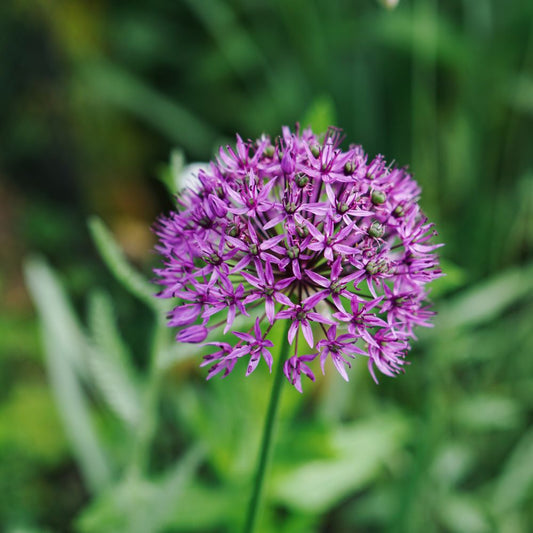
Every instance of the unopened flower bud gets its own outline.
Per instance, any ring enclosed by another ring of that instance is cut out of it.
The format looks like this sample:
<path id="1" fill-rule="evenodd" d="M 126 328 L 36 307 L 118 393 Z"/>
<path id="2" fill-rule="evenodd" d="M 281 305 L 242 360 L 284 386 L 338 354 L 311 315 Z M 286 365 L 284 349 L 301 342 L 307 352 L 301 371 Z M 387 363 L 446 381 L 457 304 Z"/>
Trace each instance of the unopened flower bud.
<path id="1" fill-rule="evenodd" d="M 239 233 L 239 230 L 236 224 L 232 223 L 233 224 L 229 224 L 226 229 L 226 234 L 233 237 L 237 237 Z"/>
<path id="2" fill-rule="evenodd" d="M 211 254 L 205 258 L 206 262 L 207 262 L 213 265 L 217 265 L 221 263 L 221 258 L 215 253 L 213 253 Z"/>
<path id="3" fill-rule="evenodd" d="M 305 187 L 309 182 L 309 177 L 306 175 L 302 173 L 298 173 L 295 178 L 296 184 L 301 188 Z"/>
<path id="4" fill-rule="evenodd" d="M 379 268 L 376 262 L 374 261 L 369 261 L 365 267 L 366 272 L 371 275 L 375 275 L 379 270 Z"/>
<path id="5" fill-rule="evenodd" d="M 199 343 L 205 340 L 206 336 L 207 338 L 208 331 L 206 327 L 199 325 L 195 325 L 186 328 L 178 332 L 175 339 L 179 342 L 192 343 Z"/>
<path id="6" fill-rule="evenodd" d="M 386 202 L 386 196 L 385 192 L 377 190 L 373 190 L 371 194 L 371 200 L 374 205 L 380 205 Z"/>
<path id="7" fill-rule="evenodd" d="M 296 259 L 299 255 L 300 251 L 298 247 L 296 246 L 292 246 L 288 248 L 287 252 L 287 256 L 291 259 Z"/>
<path id="8" fill-rule="evenodd" d="M 296 230 L 299 236 L 303 238 L 309 235 L 309 230 L 306 226 L 299 224 L 296 225 Z"/>
<path id="9" fill-rule="evenodd" d="M 295 171 L 294 170 L 295 168 L 295 164 L 294 160 L 291 155 L 289 150 L 287 150 L 284 154 L 281 161 L 281 167 L 282 171 L 286 174 L 290 174 Z"/>
<path id="10" fill-rule="evenodd" d="M 274 146 L 270 145 L 264 149 L 264 155 L 269 158 L 271 158 L 274 156 L 275 150 Z"/>
<path id="11" fill-rule="evenodd" d="M 384 234 L 384 228 L 379 222 L 375 221 L 371 225 L 368 230 L 368 234 L 372 237 L 377 238 L 381 238 Z"/>
<path id="12" fill-rule="evenodd" d="M 404 216 L 405 212 L 404 208 L 400 205 L 398 205 L 393 211 L 393 215 L 398 218 Z"/>

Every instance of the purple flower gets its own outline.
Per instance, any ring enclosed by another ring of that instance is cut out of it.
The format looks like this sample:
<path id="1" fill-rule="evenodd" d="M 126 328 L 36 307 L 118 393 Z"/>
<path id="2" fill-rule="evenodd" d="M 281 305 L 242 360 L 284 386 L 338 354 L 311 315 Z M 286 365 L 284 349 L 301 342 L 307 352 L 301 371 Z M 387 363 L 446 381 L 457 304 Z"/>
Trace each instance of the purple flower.
<path id="1" fill-rule="evenodd" d="M 344 355 L 354 359 L 355 354 L 367 355 L 367 353 L 355 345 L 358 337 L 349 334 L 342 334 L 337 336 L 337 325 L 332 325 L 328 330 L 326 334 L 326 338 L 320 341 L 317 345 L 320 351 L 320 362 L 323 374 L 326 360 L 328 356 L 330 356 L 336 369 L 343 378 L 348 382 L 348 377 L 344 365 L 351 367 L 350 362 L 345 359 Z"/>
<path id="2" fill-rule="evenodd" d="M 267 339 L 275 322 L 289 320 L 288 341 L 293 348 L 291 354 L 283 354 L 285 377 L 301 392 L 303 375 L 315 381 L 310 365 L 317 357 L 324 372 L 328 359 L 346 381 L 351 359 L 360 356 L 368 358 L 369 371 L 376 382 L 375 369 L 390 377 L 402 372 L 415 326 L 429 326 L 433 313 L 428 309 L 426 284 L 441 275 L 435 250 L 441 245 L 430 242 L 436 231 L 419 209 L 420 189 L 407 170 L 390 167 L 381 155 L 369 160 L 360 146 L 351 145 L 345 152 L 340 148 L 341 132 L 333 127 L 320 139 L 310 130 L 292 132 L 285 126 L 280 137 L 273 141 L 265 135 L 256 141 L 244 141 L 238 136 L 235 148 L 221 148 L 215 161 L 199 170 L 196 185 L 179 193 L 176 211 L 159 219 L 155 227 L 159 242 L 156 248 L 164 264 L 155 271 L 162 289 L 159 296 L 178 300 L 168 317 L 168 326 L 180 328 L 176 337 L 179 342 L 204 342 L 210 332 L 222 326 L 224 335 L 229 334 L 237 316 L 258 316 L 249 332 L 233 331 L 234 340 L 204 343 L 217 349 L 205 357 L 202 366 L 209 365 L 208 379 L 219 373 L 227 376 L 243 357 L 246 361 L 246 374 L 253 372 L 262 359 L 268 368 L 272 369 L 271 341 Z M 299 333 L 313 352 L 307 355 L 298 355 Z"/>
<path id="3" fill-rule="evenodd" d="M 317 356 L 317 354 L 309 354 L 311 355 L 297 356 L 296 355 L 286 360 L 284 367 L 284 373 L 289 382 L 300 392 L 302 392 L 301 374 L 303 374 L 313 381 L 315 381 L 315 377 L 309 366 L 304 363 L 314 360 Z"/>

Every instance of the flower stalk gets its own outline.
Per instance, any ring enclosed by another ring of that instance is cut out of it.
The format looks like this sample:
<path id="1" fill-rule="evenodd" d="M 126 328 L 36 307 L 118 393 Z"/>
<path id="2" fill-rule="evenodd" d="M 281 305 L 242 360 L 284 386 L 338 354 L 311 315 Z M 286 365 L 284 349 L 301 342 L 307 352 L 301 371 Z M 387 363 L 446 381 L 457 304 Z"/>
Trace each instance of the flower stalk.
<path id="1" fill-rule="evenodd" d="M 258 514 L 265 479 L 271 453 L 274 430 L 276 422 L 284 374 L 284 367 L 290 347 L 288 339 L 288 329 L 291 323 L 287 321 L 286 330 L 283 336 L 283 341 L 279 352 L 274 379 L 264 426 L 260 452 L 258 459 L 252 494 L 248 508 L 244 530 L 244 533 L 253 533 Z"/>

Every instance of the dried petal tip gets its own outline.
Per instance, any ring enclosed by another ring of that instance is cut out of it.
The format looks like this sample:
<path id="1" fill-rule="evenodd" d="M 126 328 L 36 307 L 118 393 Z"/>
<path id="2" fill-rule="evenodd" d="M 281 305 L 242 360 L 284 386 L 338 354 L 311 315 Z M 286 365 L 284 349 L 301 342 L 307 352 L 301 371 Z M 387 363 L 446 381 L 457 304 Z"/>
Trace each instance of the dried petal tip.
<path id="1" fill-rule="evenodd" d="M 286 126 L 274 145 L 266 135 L 254 142 L 237 139 L 235 147 L 220 148 L 216 161 L 199 169 L 195 185 L 179 193 L 176 211 L 158 220 L 155 231 L 159 239 L 157 250 L 164 262 L 155 272 L 163 289 L 158 296 L 179 299 L 178 305 L 168 314 L 168 326 L 180 328 L 176 336 L 178 342 L 203 343 L 210 331 L 219 329 L 226 342 L 209 342 L 213 352 L 205 356 L 201 366 L 210 365 L 206 378 L 228 375 L 239 364 L 248 376 L 261 364 L 271 371 L 273 363 L 269 335 L 276 322 L 288 320 L 288 340 L 294 351 L 282 367 L 287 380 L 301 393 L 303 375 L 314 382 L 313 361 L 317 359 L 323 372 L 329 364 L 347 381 L 352 359 L 367 357 L 370 374 L 377 381 L 375 369 L 390 377 L 403 372 L 415 326 L 431 326 L 432 312 L 428 309 L 426 284 L 441 275 L 436 250 L 440 245 L 430 242 L 436 233 L 419 208 L 420 188 L 405 169 L 391 168 L 380 155 L 370 161 L 360 146 L 351 145 L 346 151 L 341 150 L 342 133 L 334 127 L 319 139 L 310 129 L 293 133 Z M 245 331 L 234 331 L 237 316 L 248 317 L 253 312 L 257 319 Z M 311 349 L 308 355 L 298 355 L 306 344 Z"/>

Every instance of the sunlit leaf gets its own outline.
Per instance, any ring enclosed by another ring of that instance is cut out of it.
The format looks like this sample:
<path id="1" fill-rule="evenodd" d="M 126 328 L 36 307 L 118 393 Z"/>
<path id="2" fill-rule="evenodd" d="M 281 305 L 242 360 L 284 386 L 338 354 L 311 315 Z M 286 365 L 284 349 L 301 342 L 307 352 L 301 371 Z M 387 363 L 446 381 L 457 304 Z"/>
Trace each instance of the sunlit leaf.
<path id="1" fill-rule="evenodd" d="M 187 490 L 176 503 L 170 524 L 181 531 L 214 531 L 229 523 L 237 524 L 244 519 L 244 512 L 248 496 L 232 487 L 227 486 L 218 488 L 196 482 L 187 488 Z"/>
<path id="2" fill-rule="evenodd" d="M 273 484 L 272 495 L 277 502 L 303 512 L 322 513 L 334 506 L 350 494 L 363 488 L 378 476 L 385 462 L 396 452 L 406 436 L 407 424 L 401 417 L 385 416 L 340 427 L 333 433 L 333 445 L 337 456 L 330 460 L 314 460 L 277 474 Z"/>
<path id="3" fill-rule="evenodd" d="M 435 450 L 435 455 L 434 462 L 431 469 L 433 477 L 439 485 L 449 486 L 453 486 L 463 479 L 470 470 L 474 461 L 474 453 L 467 445 L 450 442 L 445 444 L 441 450 Z"/>
<path id="4" fill-rule="evenodd" d="M 533 76 L 524 74 L 516 80 L 509 95 L 509 101 L 513 106 L 522 111 L 533 114 Z"/>
<path id="5" fill-rule="evenodd" d="M 111 487 L 97 498 L 78 518 L 77 523 L 79 530 L 83 533 L 99 533 L 103 531 L 126 531 L 130 533 L 156 533 L 163 530 L 166 525 L 171 522 L 182 497 L 186 495 L 193 477 L 204 456 L 204 452 L 199 446 L 186 453 L 166 474 L 157 479 L 151 480 L 140 479 L 136 477 L 123 479 L 120 483 Z"/>
<path id="6" fill-rule="evenodd" d="M 505 311 L 511 305 L 527 297 L 533 289 L 533 265 L 510 269 L 488 280 L 482 282 L 462 292 L 446 305 L 441 307 L 436 321 L 438 328 L 444 328 L 449 329 L 459 327 L 463 328 L 470 327 L 489 322 Z"/>
<path id="7" fill-rule="evenodd" d="M 511 398 L 492 394 L 467 395 L 454 409 L 454 417 L 457 421 L 470 429 L 479 431 L 512 429 L 518 426 L 522 420 L 523 416 L 520 404 Z"/>
<path id="8" fill-rule="evenodd" d="M 0 406 L 0 450 L 12 448 L 24 449 L 26 453 L 44 463 L 53 465 L 66 456 L 67 443 L 60 424 L 49 388 L 44 385 L 32 385 L 21 383 Z"/>
<path id="9" fill-rule="evenodd" d="M 522 437 L 504 464 L 501 475 L 496 483 L 493 500 L 494 508 L 500 513 L 506 513 L 510 510 L 517 507 L 533 494 L 533 430 L 530 430 Z"/>
<path id="10" fill-rule="evenodd" d="M 445 275 L 431 282 L 430 286 L 430 295 L 432 299 L 440 297 L 464 285 L 467 281 L 467 274 L 464 269 L 453 263 L 442 258 L 440 259 L 440 265 Z"/>
<path id="11" fill-rule="evenodd" d="M 442 499 L 439 506 L 439 512 L 441 520 L 447 527 L 449 531 L 459 533 L 469 532 L 470 533 L 488 533 L 492 531 L 491 525 L 487 515 L 479 501 L 467 494 L 458 494 L 448 496 Z"/>
<path id="12" fill-rule="evenodd" d="M 162 308 L 154 296 L 157 289 L 132 267 L 128 262 L 119 246 L 110 232 L 101 220 L 96 217 L 89 218 L 89 228 L 95 244 L 102 258 L 112 273 L 120 283 L 134 295 L 144 302 L 150 307 L 159 310 Z"/>
<path id="13" fill-rule="evenodd" d="M 76 371 L 82 359 L 83 345 L 77 324 L 60 285 L 51 269 L 41 260 L 33 259 L 26 262 L 25 267 L 26 281 L 38 311 L 42 325 L 47 369 L 58 409 L 66 432 L 83 475 L 90 489 L 96 492 L 101 490 L 110 482 L 111 476 L 105 452 L 91 420 L 90 407 Z"/>
<path id="14" fill-rule="evenodd" d="M 302 127 L 311 127 L 314 132 L 318 134 L 326 132 L 327 128 L 336 124 L 336 115 L 334 102 L 330 96 L 325 95 L 316 99 L 312 104 L 301 121 Z"/>
<path id="15" fill-rule="evenodd" d="M 92 374 L 94 384 L 101 393 L 113 411 L 127 424 L 134 426 L 138 423 L 141 411 L 141 396 L 138 383 L 131 362 L 130 355 L 120 336 L 112 310 L 111 303 L 103 293 L 93 293 L 89 303 L 89 318 L 93 344 L 88 344 L 87 355 L 88 367 Z"/>
<path id="16" fill-rule="evenodd" d="M 180 188 L 180 177 L 185 166 L 185 155 L 182 150 L 175 149 L 171 151 L 169 164 L 164 166 L 159 173 L 159 178 L 165 185 L 170 195 L 175 195 Z"/>

